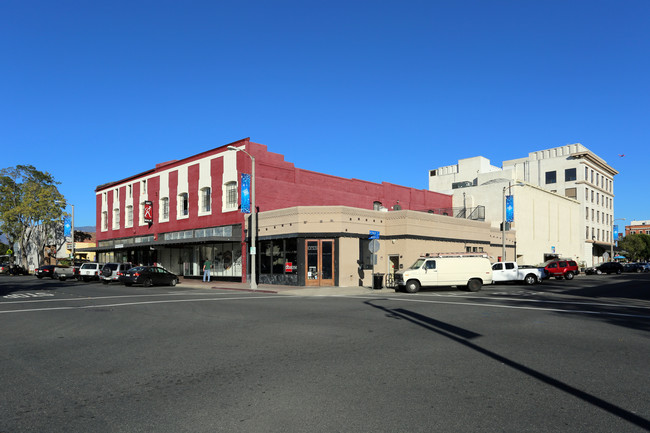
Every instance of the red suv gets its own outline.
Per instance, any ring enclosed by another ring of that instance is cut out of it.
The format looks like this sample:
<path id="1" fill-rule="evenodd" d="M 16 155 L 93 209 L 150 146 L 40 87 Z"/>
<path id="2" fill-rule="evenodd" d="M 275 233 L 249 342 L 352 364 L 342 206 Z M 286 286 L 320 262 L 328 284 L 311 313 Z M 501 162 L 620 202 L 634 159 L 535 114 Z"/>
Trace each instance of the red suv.
<path id="1" fill-rule="evenodd" d="M 569 280 L 573 279 L 574 276 L 579 274 L 579 268 L 577 264 L 574 260 L 558 259 L 546 262 L 544 268 L 546 272 L 548 278 L 553 277 L 557 279 L 565 278 L 565 279 Z"/>

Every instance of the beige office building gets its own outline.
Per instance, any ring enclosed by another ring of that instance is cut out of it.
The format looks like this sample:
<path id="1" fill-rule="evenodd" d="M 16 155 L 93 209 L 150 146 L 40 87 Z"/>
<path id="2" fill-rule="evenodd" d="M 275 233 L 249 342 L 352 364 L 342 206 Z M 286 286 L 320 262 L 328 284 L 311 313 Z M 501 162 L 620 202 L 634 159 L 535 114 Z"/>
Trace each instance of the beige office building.
<path id="1" fill-rule="evenodd" d="M 484 205 L 486 220 L 491 222 L 493 227 L 501 227 L 501 223 L 505 218 L 505 196 L 512 195 L 514 216 L 510 229 L 515 232 L 517 260 L 523 264 L 537 264 L 554 255 L 573 258 L 586 267 L 608 260 L 612 239 L 612 228 L 614 221 L 614 177 L 618 172 L 580 143 L 565 146 L 528 153 L 528 157 L 504 161 L 502 167 L 493 166 L 488 159 L 481 156 L 460 160 L 457 164 L 438 168 L 429 172 L 429 190 L 453 194 L 455 206 L 473 206 Z M 514 259 L 505 255 L 508 261 Z"/>

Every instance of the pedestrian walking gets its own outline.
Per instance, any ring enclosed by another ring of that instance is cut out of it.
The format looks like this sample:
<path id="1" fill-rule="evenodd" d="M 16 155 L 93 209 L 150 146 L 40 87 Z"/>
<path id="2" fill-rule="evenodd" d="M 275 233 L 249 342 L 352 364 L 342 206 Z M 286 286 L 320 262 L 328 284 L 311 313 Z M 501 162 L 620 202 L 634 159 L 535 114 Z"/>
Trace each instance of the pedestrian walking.
<path id="1" fill-rule="evenodd" d="M 203 266 L 203 282 L 206 282 L 206 278 L 208 283 L 209 281 L 210 283 L 210 269 L 212 265 L 211 261 L 208 259 L 206 259 Z"/>

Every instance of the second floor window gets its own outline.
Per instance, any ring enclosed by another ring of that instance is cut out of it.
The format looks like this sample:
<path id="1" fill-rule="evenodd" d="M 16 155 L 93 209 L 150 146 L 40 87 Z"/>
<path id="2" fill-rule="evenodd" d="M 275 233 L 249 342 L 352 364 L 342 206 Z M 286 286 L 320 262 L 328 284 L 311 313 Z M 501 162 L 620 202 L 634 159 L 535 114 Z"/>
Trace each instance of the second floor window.
<path id="1" fill-rule="evenodd" d="M 226 207 L 229 208 L 236 208 L 237 206 L 237 186 L 236 182 L 228 182 L 226 185 Z"/>
<path id="2" fill-rule="evenodd" d="M 204 212 L 210 212 L 211 208 L 211 189 L 208 187 L 201 189 L 201 211 Z"/>
<path id="3" fill-rule="evenodd" d="M 128 205 L 126 209 L 127 217 L 126 216 L 127 222 L 126 220 L 127 227 L 132 227 L 133 225 L 133 206 Z"/>
<path id="4" fill-rule="evenodd" d="M 182 193 L 179 195 L 178 208 L 179 212 L 179 216 L 188 216 L 189 214 L 189 198 L 188 193 Z"/>
<path id="5" fill-rule="evenodd" d="M 115 229 L 119 229 L 120 225 L 120 213 L 118 208 L 115 208 L 113 212 L 113 228 Z"/>
<path id="6" fill-rule="evenodd" d="M 162 219 L 164 220 L 168 220 L 169 218 L 169 198 L 165 197 L 161 199 L 161 205 L 162 209 L 161 211 Z"/>

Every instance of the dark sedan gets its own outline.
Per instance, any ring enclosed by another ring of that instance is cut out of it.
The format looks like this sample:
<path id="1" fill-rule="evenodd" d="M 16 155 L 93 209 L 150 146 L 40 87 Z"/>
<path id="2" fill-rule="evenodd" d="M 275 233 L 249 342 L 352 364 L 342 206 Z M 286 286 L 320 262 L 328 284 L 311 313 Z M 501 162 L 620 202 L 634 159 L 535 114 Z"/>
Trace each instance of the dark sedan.
<path id="1" fill-rule="evenodd" d="M 134 284 L 142 284 L 145 288 L 154 285 L 168 285 L 175 286 L 178 282 L 178 278 L 175 274 L 171 273 L 160 267 L 150 266 L 137 266 L 117 275 L 120 282 L 127 286 L 131 286 Z"/>
<path id="2" fill-rule="evenodd" d="M 55 278 L 54 273 L 55 265 L 45 265 L 35 269 L 34 273 L 36 277 L 40 279 L 44 277 Z"/>

